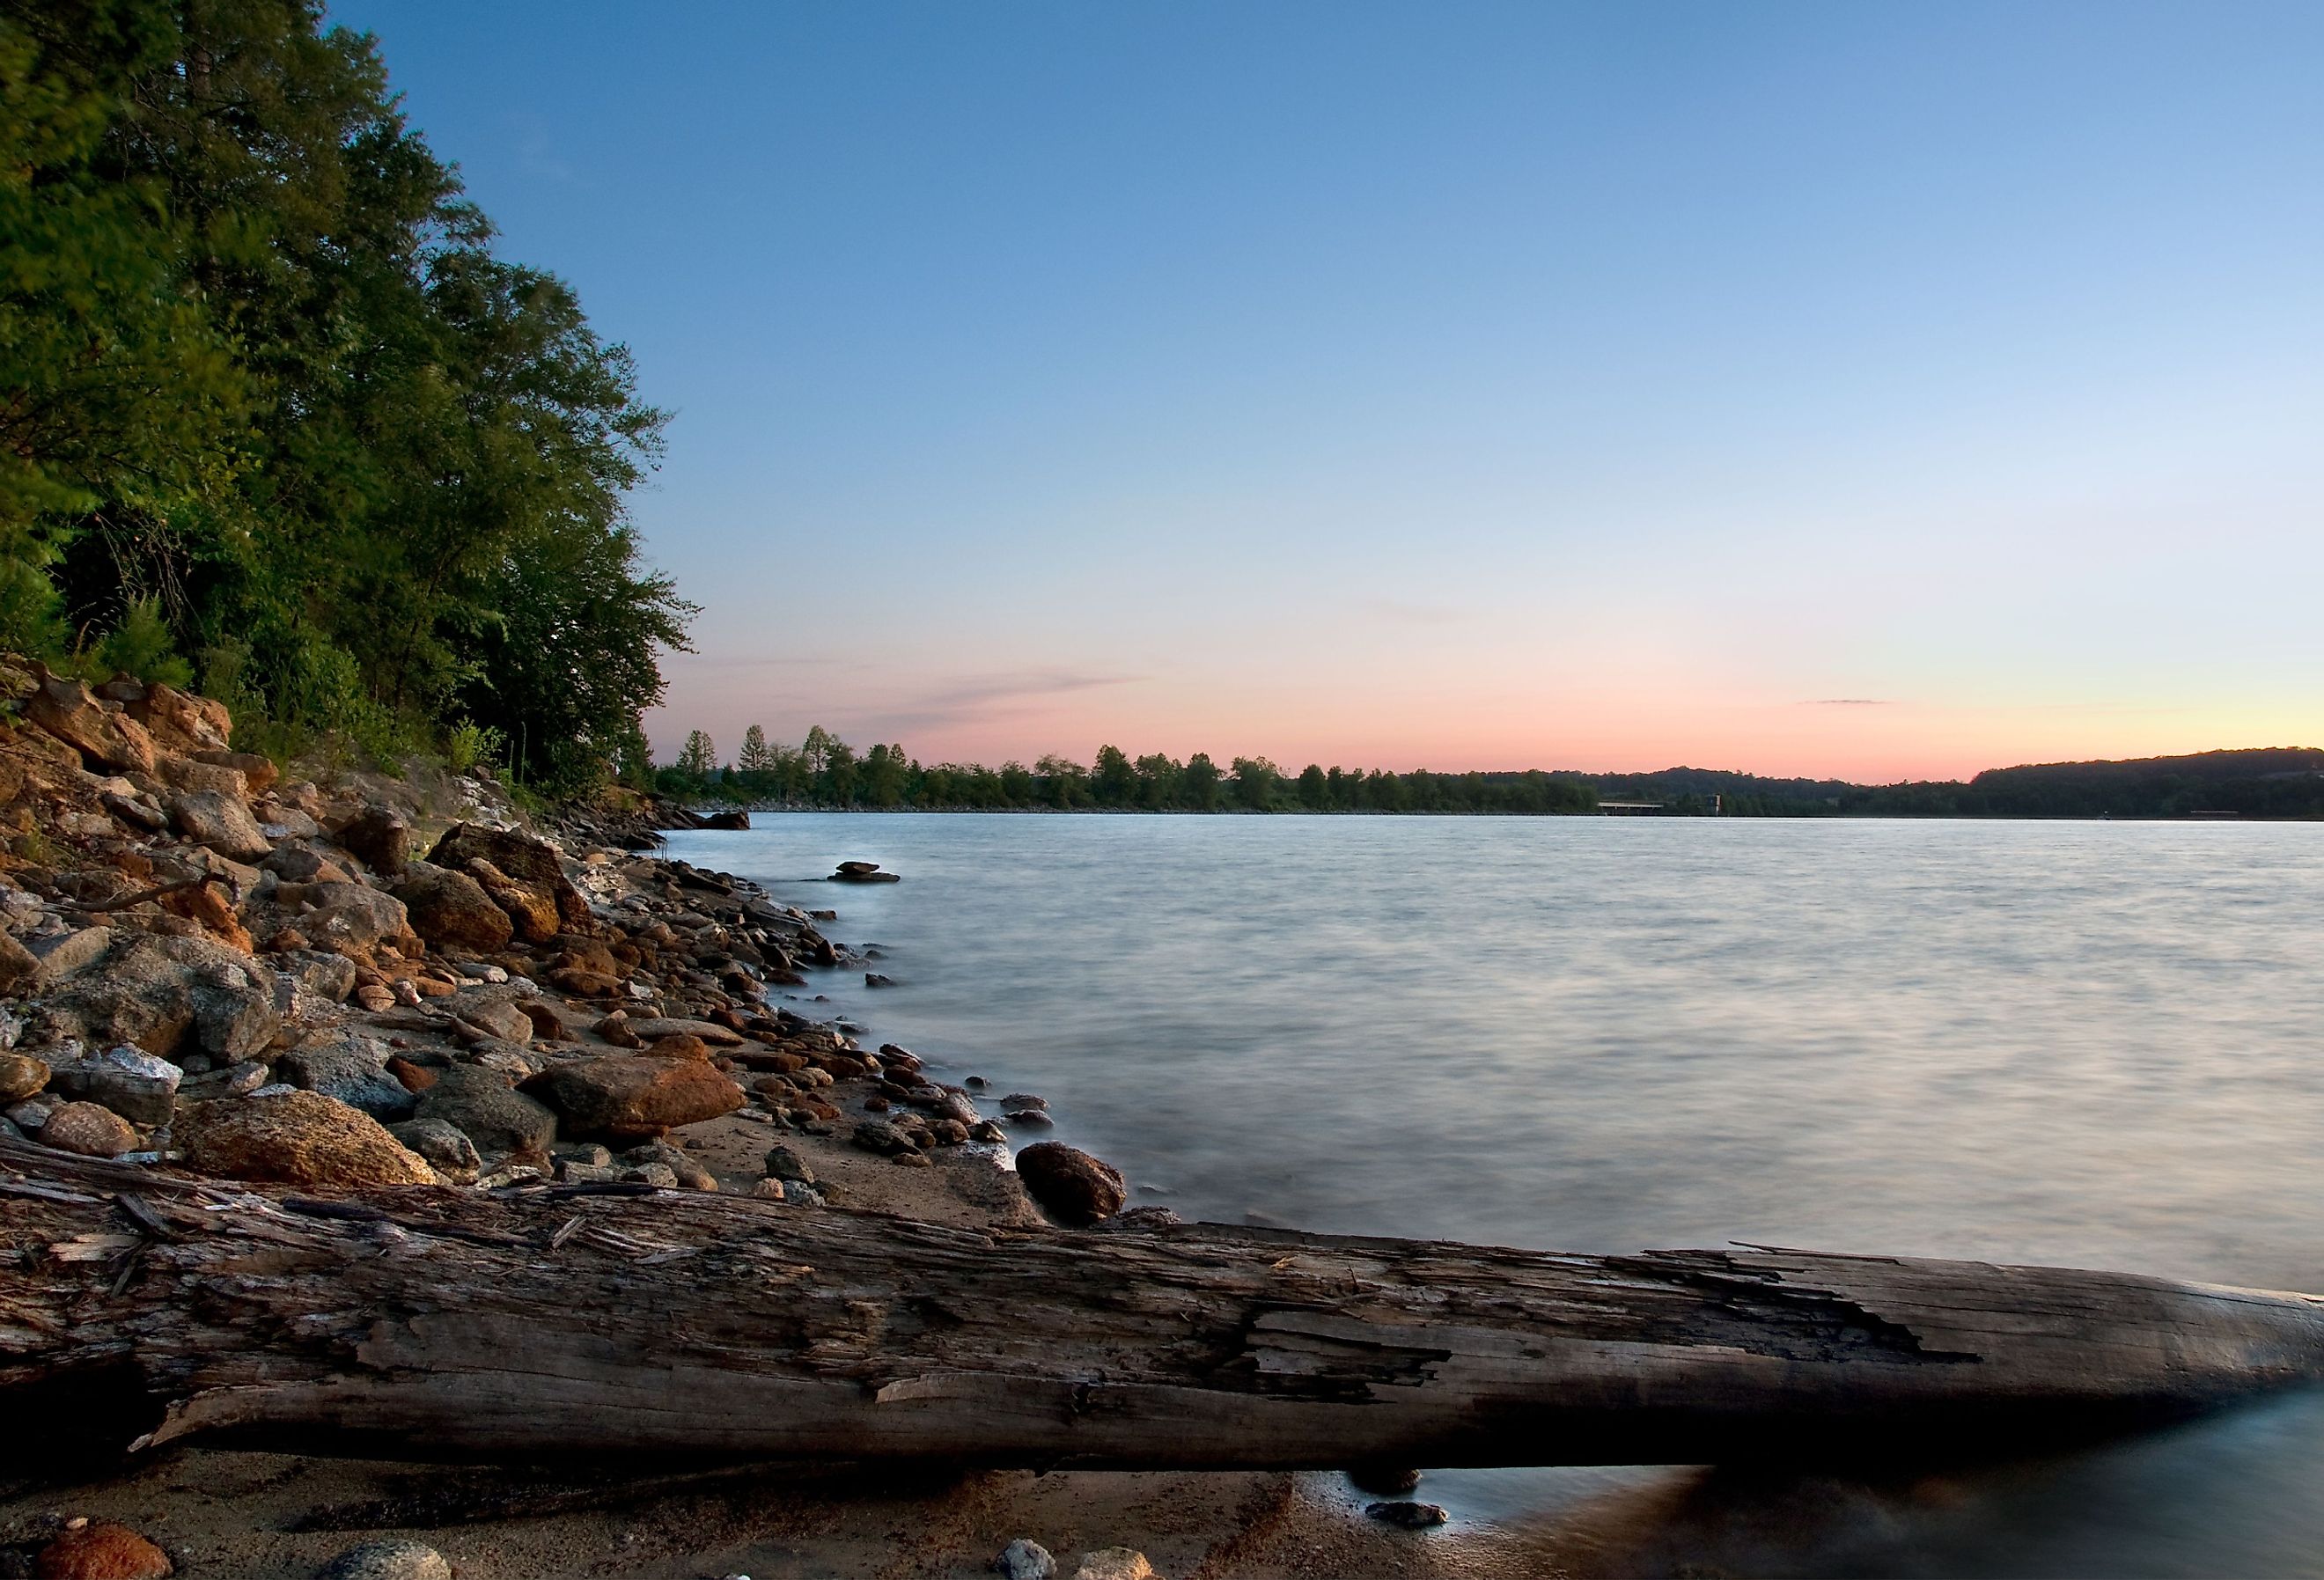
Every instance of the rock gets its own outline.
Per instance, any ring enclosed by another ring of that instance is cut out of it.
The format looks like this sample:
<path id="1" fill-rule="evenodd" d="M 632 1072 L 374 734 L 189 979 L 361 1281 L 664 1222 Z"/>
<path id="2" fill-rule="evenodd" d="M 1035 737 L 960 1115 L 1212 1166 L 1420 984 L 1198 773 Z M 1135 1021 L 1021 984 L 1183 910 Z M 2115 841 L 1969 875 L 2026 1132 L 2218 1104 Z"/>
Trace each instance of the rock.
<path id="1" fill-rule="evenodd" d="M 455 1065 L 442 1071 L 437 1082 L 421 1094 L 415 1112 L 416 1120 L 440 1120 L 462 1131 L 484 1155 L 544 1155 L 558 1134 L 558 1117 L 549 1106 L 513 1088 L 499 1073 L 474 1065 Z"/>
<path id="2" fill-rule="evenodd" d="M 465 869 L 483 887 L 487 894 L 509 916 L 516 938 L 530 943 L 546 943 L 559 935 L 561 924 L 554 899 L 549 894 L 516 882 L 487 859 L 474 856 L 466 863 Z"/>
<path id="3" fill-rule="evenodd" d="M 749 1195 L 754 1199 L 781 1201 L 788 1199 L 787 1183 L 775 1178 L 763 1178 L 752 1183 Z"/>
<path id="4" fill-rule="evenodd" d="M 991 1567 L 1008 1580 L 1051 1580 L 1056 1572 L 1056 1561 L 1047 1549 L 1028 1539 L 1019 1538 L 1010 1542 L 993 1561 Z"/>
<path id="5" fill-rule="evenodd" d="M 190 790 L 173 797 L 169 804 L 172 820 L 185 836 L 235 861 L 257 861 L 271 853 L 272 845 L 244 803 L 216 790 Z"/>
<path id="6" fill-rule="evenodd" d="M 114 930 L 100 926 L 59 934 L 51 934 L 25 940 L 25 947 L 38 963 L 31 986 L 37 989 L 52 985 L 88 968 L 102 957 L 114 940 Z"/>
<path id="7" fill-rule="evenodd" d="M 642 1167 L 658 1164 L 669 1169 L 677 1184 L 687 1189 L 715 1192 L 718 1188 L 715 1178 L 696 1160 L 681 1150 L 664 1141 L 658 1141 L 623 1153 L 623 1161 L 632 1167 Z"/>
<path id="8" fill-rule="evenodd" d="M 431 863 L 458 871 L 478 858 L 489 863 L 513 886 L 549 900 L 563 929 L 580 932 L 591 927 L 589 904 L 564 874 L 563 864 L 556 849 L 545 842 L 512 830 L 494 829 L 462 822 L 447 833 L 429 854 Z M 551 929 L 540 941 L 556 936 L 557 929 Z"/>
<path id="9" fill-rule="evenodd" d="M 691 1036 L 714 1048 L 739 1047 L 745 1039 L 742 1036 L 714 1022 L 698 1020 L 665 1017 L 650 1017 L 630 1021 L 631 1029 L 641 1039 L 650 1043 L 663 1037 L 680 1035 Z"/>
<path id="10" fill-rule="evenodd" d="M 272 789 L 279 780 L 280 771 L 272 761 L 258 753 L 239 752 L 209 750 L 192 753 L 194 760 L 233 770 L 242 774 L 251 795 L 261 795 Z"/>
<path id="11" fill-rule="evenodd" d="M 1046 1111 L 1039 1109 L 1023 1109 L 1004 1112 L 1004 1117 L 1008 1123 L 1024 1128 L 1052 1128 L 1055 1121 Z"/>
<path id="12" fill-rule="evenodd" d="M 0 930 L 0 992 L 12 992 L 33 981 L 39 974 L 40 959 L 12 934 Z"/>
<path id="13" fill-rule="evenodd" d="M 769 1150 L 764 1157 L 763 1167 L 765 1176 L 770 1178 L 815 1185 L 816 1178 L 811 1168 L 789 1147 L 779 1145 Z"/>
<path id="14" fill-rule="evenodd" d="M 98 700 L 81 681 L 51 675 L 42 668 L 36 689 L 24 700 L 24 716 L 32 725 L 77 751 L 90 769 L 152 773 L 156 761 L 153 737 L 130 716 Z"/>
<path id="15" fill-rule="evenodd" d="M 227 750 L 232 725 L 229 712 L 223 703 L 212 698 L 188 694 L 159 682 L 145 686 L 142 693 L 126 698 L 128 715 L 144 728 L 158 749 L 182 755 L 207 751 Z"/>
<path id="16" fill-rule="evenodd" d="M 413 930 L 408 909 L 401 900 L 364 884 L 351 882 L 318 882 L 301 891 L 300 901 L 315 908 L 299 919 L 300 929 L 313 941 L 326 947 L 349 947 L 366 951 L 380 942 L 407 938 Z"/>
<path id="17" fill-rule="evenodd" d="M 661 1189 L 677 1189 L 679 1186 L 678 1176 L 669 1166 L 657 1162 L 623 1166 L 613 1171 L 617 1178 L 625 1182 L 647 1184 Z"/>
<path id="18" fill-rule="evenodd" d="M 700 1060 L 706 1061 L 710 1057 L 708 1046 L 699 1038 L 689 1033 L 673 1033 L 655 1039 L 647 1050 L 659 1057 Z"/>
<path id="19" fill-rule="evenodd" d="M 130 1528 L 115 1523 L 89 1523 L 64 1532 L 41 1550 L 32 1572 L 41 1580 L 164 1580 L 174 1573 L 171 1560 L 160 1548 Z"/>
<path id="20" fill-rule="evenodd" d="M 968 1140 L 984 1144 L 1004 1144 L 1007 1139 L 1006 1132 L 997 1124 L 989 1120 L 982 1120 L 969 1127 Z"/>
<path id="21" fill-rule="evenodd" d="M 354 1187 L 436 1184 L 436 1176 L 425 1160 L 404 1147 L 372 1117 L 316 1092 L 293 1090 L 190 1104 L 179 1113 L 171 1136 L 196 1172 L 248 1180 L 278 1182 L 306 1187 Z"/>
<path id="22" fill-rule="evenodd" d="M 1365 1465 L 1350 1467 L 1345 1474 L 1352 1485 L 1361 1491 L 1387 1497 L 1404 1497 L 1417 1489 L 1422 1478 L 1420 1471 L 1404 1466 Z"/>
<path id="23" fill-rule="evenodd" d="M 424 1544 L 407 1540 L 385 1540 L 364 1543 L 339 1555 L 320 1572 L 318 1580 L 452 1580 L 452 1568 L 440 1553 Z"/>
<path id="24" fill-rule="evenodd" d="M 168 1058 L 195 1049 L 218 1058 L 239 1061 L 267 1048 L 280 1026 L 271 975 L 248 956 L 206 939 L 130 933 L 117 939 L 99 966 L 78 974 L 46 1005 L 49 1022 L 56 1033 L 102 1045 L 133 1044 L 147 1052 Z"/>
<path id="25" fill-rule="evenodd" d="M 649 1054 L 616 1054 L 557 1063 L 523 1084 L 523 1089 L 554 1109 L 569 1135 L 636 1139 L 657 1135 L 668 1129 L 708 1120 L 742 1106 L 745 1095 L 735 1083 L 709 1065 L 696 1060 L 663 1058 Z"/>
<path id="26" fill-rule="evenodd" d="M 865 973 L 864 982 L 866 988 L 883 988 L 896 985 L 893 979 L 879 973 Z"/>
<path id="27" fill-rule="evenodd" d="M 463 1019 L 499 1039 L 521 1045 L 530 1041 L 535 1023 L 523 1011 L 503 998 L 494 997 L 460 1003 L 456 1011 Z"/>
<path id="28" fill-rule="evenodd" d="M 135 1124 L 149 1127 L 168 1123 L 175 1108 L 177 1093 L 183 1073 L 178 1066 L 130 1047 L 116 1047 L 96 1056 L 60 1065 L 52 1071 L 49 1085 L 64 1096 L 101 1105 Z"/>
<path id="29" fill-rule="evenodd" d="M 192 758 L 163 754 L 157 758 L 156 773 L 166 783 L 178 790 L 209 792 L 223 796 L 237 803 L 246 803 L 251 790 L 244 775 L 238 770 Z"/>
<path id="30" fill-rule="evenodd" d="M 907 1133 L 891 1122 L 873 1120 L 858 1123 L 851 1135 L 851 1143 L 862 1150 L 884 1156 L 894 1157 L 917 1152 L 917 1146 Z"/>
<path id="31" fill-rule="evenodd" d="M 1000 1099 L 1003 1108 L 1010 1111 L 1036 1110 L 1046 1111 L 1049 1106 L 1047 1100 L 1038 1095 L 1024 1093 L 1011 1093 Z"/>
<path id="32" fill-rule="evenodd" d="M 304 884 L 348 884 L 356 882 L 349 869 L 300 838 L 294 837 L 277 841 L 272 853 L 259 864 L 263 870 L 274 873 L 283 882 Z"/>
<path id="33" fill-rule="evenodd" d="M 1048 1141 L 1025 1149 L 1017 1158 L 1017 1169 L 1025 1187 L 1035 1201 L 1053 1216 L 1071 1226 L 1085 1226 L 1119 1213 L 1126 1198 L 1123 1178 L 1119 1172 L 1098 1159 L 1062 1142 Z"/>
<path id="34" fill-rule="evenodd" d="M 291 1049 L 279 1061 L 278 1076 L 296 1087 L 322 1094 L 385 1123 L 411 1118 L 419 1099 L 385 1069 L 391 1053 L 387 1044 L 363 1033 L 348 1031 Z"/>
<path id="35" fill-rule="evenodd" d="M 136 1149 L 137 1140 L 134 1130 L 125 1119 L 107 1108 L 91 1102 L 68 1102 L 50 1112 L 37 1136 L 42 1144 L 57 1150 L 89 1157 L 111 1158 Z"/>
<path id="36" fill-rule="evenodd" d="M 388 879 L 401 878 L 410 862 L 412 844 L 410 825 L 399 812 L 374 806 L 340 826 L 333 835 L 337 843 L 370 866 L 374 872 Z"/>
<path id="37" fill-rule="evenodd" d="M 226 946 L 244 954 L 255 953 L 256 944 L 242 923 L 233 903 L 214 885 L 207 882 L 193 888 L 179 890 L 161 897 L 158 902 L 165 912 L 189 919 Z"/>
<path id="38" fill-rule="evenodd" d="M 530 1020 L 533 1037 L 545 1041 L 562 1041 L 570 1039 L 569 1030 L 555 1006 L 542 1000 L 533 999 L 520 1002 L 516 1007 Z"/>
<path id="39" fill-rule="evenodd" d="M 442 949 L 498 952 L 507 946 L 515 930 L 508 915 L 473 877 L 428 862 L 410 862 L 392 893 L 407 907 L 410 928 L 429 944 Z"/>
<path id="40" fill-rule="evenodd" d="M 1377 1501 L 1367 1505 L 1366 1513 L 1374 1520 L 1405 1529 L 1420 1530 L 1443 1525 L 1448 1520 L 1447 1511 L 1441 1507 L 1431 1503 L 1400 1501 Z"/>
<path id="41" fill-rule="evenodd" d="M 14 1104 L 42 1090 L 48 1083 L 51 1069 L 45 1062 L 28 1054 L 0 1052 L 0 1107 Z"/>
<path id="42" fill-rule="evenodd" d="M 747 831 L 752 827 L 747 811 L 736 810 L 713 814 L 703 819 L 702 827 L 706 829 L 732 831 Z"/>
<path id="43" fill-rule="evenodd" d="M 417 1119 L 389 1126 L 390 1132 L 402 1146 L 426 1160 L 438 1174 L 457 1184 L 473 1183 L 482 1169 L 482 1160 L 475 1145 L 466 1132 L 442 1119 Z"/>
<path id="44" fill-rule="evenodd" d="M 357 984 L 357 970 L 354 962 L 344 956 L 302 948 L 290 948 L 275 956 L 277 972 L 290 976 L 305 992 L 334 1003 L 344 1003 Z"/>
<path id="45" fill-rule="evenodd" d="M 1136 1550 L 1119 1547 L 1095 1550 L 1084 1555 L 1075 1571 L 1074 1580 L 1156 1580 L 1155 1573 L 1145 1555 Z"/>

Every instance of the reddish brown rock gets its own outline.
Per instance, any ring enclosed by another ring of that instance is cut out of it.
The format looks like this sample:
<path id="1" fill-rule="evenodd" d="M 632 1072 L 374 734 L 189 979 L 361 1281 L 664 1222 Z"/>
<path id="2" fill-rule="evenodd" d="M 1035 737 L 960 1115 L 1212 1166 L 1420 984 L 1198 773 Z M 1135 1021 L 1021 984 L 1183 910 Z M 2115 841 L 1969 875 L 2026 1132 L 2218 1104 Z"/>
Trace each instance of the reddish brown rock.
<path id="1" fill-rule="evenodd" d="M 514 887 L 544 898 L 552 905 L 564 929 L 578 932 L 594 925 L 586 901 L 565 876 L 561 861 L 556 850 L 544 842 L 519 833 L 463 823 L 456 826 L 440 839 L 429 857 L 432 863 L 458 870 L 479 859 L 488 863 Z M 541 934 L 541 940 L 557 936 L 556 929 Z"/>
<path id="2" fill-rule="evenodd" d="M 280 770 L 270 759 L 257 753 L 228 751 L 205 751 L 195 753 L 195 760 L 241 772 L 251 795 L 263 795 L 279 781 Z"/>
<path id="3" fill-rule="evenodd" d="M 436 1071 L 399 1056 L 391 1056 L 383 1067 L 406 1091 L 416 1094 L 427 1091 L 437 1084 L 438 1077 Z"/>
<path id="4" fill-rule="evenodd" d="M 92 1523 L 67 1531 L 41 1550 L 33 1570 L 39 1580 L 164 1580 L 174 1573 L 171 1560 L 161 1548 L 128 1527 L 109 1523 Z"/>
<path id="5" fill-rule="evenodd" d="M 506 946 L 514 929 L 508 915 L 469 874 L 429 863 L 412 862 L 392 892 L 406 907 L 411 929 L 429 944 L 442 949 L 496 952 Z"/>
<path id="6" fill-rule="evenodd" d="M 710 1058 L 708 1047 L 696 1036 L 681 1032 L 665 1035 L 657 1039 L 649 1046 L 648 1052 L 659 1057 L 706 1061 Z"/>
<path id="7" fill-rule="evenodd" d="M 703 1061 L 643 1054 L 603 1056 L 558 1064 L 521 1084 L 521 1090 L 543 1102 L 558 1115 L 563 1133 L 575 1138 L 641 1139 L 658 1135 L 669 1129 L 716 1117 L 743 1105 L 744 1095 L 734 1083 Z"/>
<path id="8" fill-rule="evenodd" d="M 339 827 L 334 836 L 337 843 L 385 878 L 401 877 L 410 859 L 411 828 L 401 815 L 387 808 L 372 807 Z"/>
<path id="9" fill-rule="evenodd" d="M 1107 1163 L 1062 1142 L 1047 1141 L 1026 1149 L 1017 1157 L 1017 1169 L 1024 1185 L 1036 1202 L 1057 1220 L 1072 1226 L 1086 1226 L 1120 1213 L 1127 1196 L 1122 1176 Z"/>
<path id="10" fill-rule="evenodd" d="M 166 684 L 153 683 L 127 701 L 128 714 L 150 734 L 152 743 L 163 751 L 181 754 L 227 750 L 232 725 L 229 713 L 223 702 L 179 691 Z"/>
<path id="11" fill-rule="evenodd" d="M 172 1128 L 173 1140 L 187 1151 L 189 1165 L 198 1173 L 257 1181 L 272 1181 L 308 1187 L 351 1187 L 435 1184 L 435 1173 L 424 1160 L 401 1145 L 377 1121 L 350 1106 L 314 1092 L 296 1091 L 270 1096 L 215 1100 L 181 1108 Z"/>
<path id="12" fill-rule="evenodd" d="M 21 1053 L 0 1053 L 0 1106 L 14 1104 L 39 1092 L 47 1085 L 51 1072 L 48 1064 L 39 1058 Z"/>
<path id="13" fill-rule="evenodd" d="M 75 750 L 89 768 L 151 773 L 156 761 L 154 740 L 133 716 L 99 700 L 80 680 L 53 676 L 42 669 L 38 686 L 24 701 L 24 716 L 33 725 Z"/>
<path id="14" fill-rule="evenodd" d="M 42 1144 L 57 1150 L 89 1157 L 110 1158 L 135 1149 L 137 1142 L 135 1131 L 124 1118 L 93 1102 L 71 1102 L 53 1110 L 38 1136 Z"/>

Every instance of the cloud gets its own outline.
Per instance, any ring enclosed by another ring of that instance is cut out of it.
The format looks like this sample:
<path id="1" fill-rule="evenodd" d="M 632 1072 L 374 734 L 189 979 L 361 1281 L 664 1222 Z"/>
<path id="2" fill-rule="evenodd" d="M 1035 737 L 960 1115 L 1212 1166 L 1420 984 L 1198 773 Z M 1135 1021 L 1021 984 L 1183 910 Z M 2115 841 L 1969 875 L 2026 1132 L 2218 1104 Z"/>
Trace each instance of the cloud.
<path id="1" fill-rule="evenodd" d="M 1812 699 L 1803 702 L 1800 706 L 1828 707 L 1877 707 L 1893 705 L 1891 699 L 1859 698 L 1832 698 Z"/>
<path id="2" fill-rule="evenodd" d="M 883 736 L 942 730 L 1034 712 L 1044 700 L 1080 692 L 1138 683 L 1147 677 L 1053 670 L 998 674 L 962 679 L 937 690 L 899 699 L 888 708 L 871 711 L 867 718 Z"/>

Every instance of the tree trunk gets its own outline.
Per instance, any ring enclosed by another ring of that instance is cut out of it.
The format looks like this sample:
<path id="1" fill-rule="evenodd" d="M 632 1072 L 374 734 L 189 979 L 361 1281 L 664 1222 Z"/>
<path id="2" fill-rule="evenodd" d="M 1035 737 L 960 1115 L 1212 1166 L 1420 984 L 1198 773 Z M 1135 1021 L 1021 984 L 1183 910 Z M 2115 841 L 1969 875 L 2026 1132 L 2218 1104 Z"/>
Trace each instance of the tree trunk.
<path id="1" fill-rule="evenodd" d="M 875 1215 L 629 1187 L 540 1187 L 488 1195 L 412 1188 L 321 1200 L 101 1163 L 0 1141 L 0 1218 L 22 1269 L 0 1282 L 0 1394 L 11 1418 L 125 1443 L 201 1437 L 280 1449 L 437 1460 L 653 1453 L 655 1461 L 822 1458 L 992 1465 L 1219 1468 L 1712 1462 L 1747 1455 L 1820 1457 L 2009 1451 L 2172 1419 L 2324 1371 L 2324 1301 L 2116 1274 L 1764 1250 L 1582 1255 L 1201 1225 L 1126 1231 L 966 1231 Z"/>

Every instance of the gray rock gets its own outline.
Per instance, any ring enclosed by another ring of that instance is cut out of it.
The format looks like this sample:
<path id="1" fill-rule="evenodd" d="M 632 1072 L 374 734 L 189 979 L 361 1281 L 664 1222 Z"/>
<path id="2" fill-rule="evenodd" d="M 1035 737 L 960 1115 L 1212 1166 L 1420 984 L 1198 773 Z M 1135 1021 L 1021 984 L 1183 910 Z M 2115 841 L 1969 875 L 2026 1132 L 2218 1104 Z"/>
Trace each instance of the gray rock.
<path id="1" fill-rule="evenodd" d="M 313 950 L 294 950 L 277 956 L 278 971 L 291 977 L 303 991 L 334 1003 L 344 1003 L 356 984 L 357 972 L 354 962 L 344 956 Z"/>
<path id="2" fill-rule="evenodd" d="M 1017 1538 L 1003 1548 L 991 1566 L 1007 1580 L 1051 1580 L 1056 1572 L 1056 1564 L 1049 1551 L 1038 1544 L 1024 1538 Z"/>
<path id="3" fill-rule="evenodd" d="M 576 1163 L 588 1167 L 604 1168 L 612 1165 L 613 1155 L 610 1150 L 602 1144 L 587 1143 L 577 1145 L 561 1146 L 556 1149 L 553 1155 L 558 1161 Z"/>
<path id="4" fill-rule="evenodd" d="M 32 986 L 43 989 L 88 968 L 104 955 L 112 942 L 112 930 L 103 926 L 29 938 L 22 941 L 36 963 Z"/>
<path id="5" fill-rule="evenodd" d="M 338 843 L 371 866 L 374 872 L 392 879 L 401 875 L 410 859 L 412 842 L 410 827 L 401 815 L 383 808 L 371 808 L 341 827 L 335 835 Z"/>
<path id="6" fill-rule="evenodd" d="M 455 1000 L 456 1012 L 465 1020 L 501 1039 L 521 1046 L 530 1041 L 534 1029 L 530 1018 L 503 997 L 496 996 L 479 997 L 462 993 Z"/>
<path id="7" fill-rule="evenodd" d="M 309 885 L 302 892 L 302 902 L 315 908 L 299 919 L 299 929 L 317 943 L 343 944 L 365 948 L 379 942 L 399 938 L 410 930 L 409 910 L 401 900 L 360 882 L 332 882 Z"/>
<path id="8" fill-rule="evenodd" d="M 244 955 L 204 938 L 134 933 L 116 939 L 99 964 L 75 975 L 46 1007 L 51 1028 L 58 1034 L 106 1045 L 130 1043 L 163 1058 L 187 1049 L 239 1061 L 268 1046 L 281 1023 L 273 1002 L 272 977 Z"/>
<path id="9" fill-rule="evenodd" d="M 444 1120 L 466 1134 L 484 1155 L 544 1154 L 556 1135 L 557 1120 L 554 1112 L 528 1095 L 515 1091 L 499 1073 L 475 1065 L 456 1065 L 443 1071 L 436 1084 L 420 1095 L 416 1118 Z"/>
<path id="10" fill-rule="evenodd" d="M 247 807 L 240 800 L 219 790 L 188 790 L 171 798 L 170 808 L 173 821 L 187 837 L 229 858 L 243 862 L 257 861 L 271 852 L 272 845 Z"/>
<path id="11" fill-rule="evenodd" d="M 764 1173 L 767 1178 L 811 1185 L 816 1184 L 816 1176 L 810 1167 L 792 1149 L 778 1144 L 768 1150 L 764 1158 Z"/>
<path id="12" fill-rule="evenodd" d="M 633 1167 L 659 1165 L 668 1168 L 678 1184 L 685 1188 L 700 1191 L 716 1191 L 718 1187 L 715 1177 L 690 1155 L 665 1141 L 654 1141 L 623 1153 L 623 1160 Z"/>
<path id="13" fill-rule="evenodd" d="M 1367 1505 L 1366 1513 L 1375 1520 L 1401 1529 L 1416 1530 L 1429 1529 L 1447 1523 L 1447 1511 L 1435 1504 L 1400 1500 L 1390 1501 L 1378 1501 Z"/>
<path id="14" fill-rule="evenodd" d="M 620 1168 L 617 1178 L 625 1182 L 650 1184 L 659 1188 L 674 1189 L 679 1188 L 679 1180 L 674 1170 L 664 1164 L 657 1162 Z"/>
<path id="15" fill-rule="evenodd" d="M 172 1115 L 182 1072 L 177 1066 L 131 1047 L 116 1047 L 92 1057 L 60 1065 L 51 1072 L 50 1086 L 66 1096 L 100 1104 L 134 1123 L 149 1127 L 167 1123 Z"/>
<path id="16" fill-rule="evenodd" d="M 390 1132 L 399 1141 L 455 1183 L 472 1183 L 482 1170 L 482 1159 L 469 1136 L 450 1123 L 439 1119 L 420 1119 L 391 1125 Z"/>
<path id="17" fill-rule="evenodd" d="M 341 1554 L 318 1573 L 318 1580 L 452 1580 L 452 1570 L 447 1560 L 432 1548 L 409 1540 L 387 1540 L 365 1543 Z"/>
<path id="18" fill-rule="evenodd" d="M 414 1115 L 419 1099 L 384 1069 L 391 1051 L 385 1043 L 358 1032 L 344 1032 L 288 1052 L 279 1062 L 278 1073 L 291 1085 L 334 1098 L 383 1123 L 404 1121 Z"/>
<path id="19" fill-rule="evenodd" d="M 917 1147 L 908 1135 L 895 1124 L 877 1120 L 863 1122 L 856 1125 L 851 1137 L 853 1145 L 864 1150 L 885 1156 L 894 1156 L 915 1151 Z"/>

